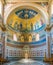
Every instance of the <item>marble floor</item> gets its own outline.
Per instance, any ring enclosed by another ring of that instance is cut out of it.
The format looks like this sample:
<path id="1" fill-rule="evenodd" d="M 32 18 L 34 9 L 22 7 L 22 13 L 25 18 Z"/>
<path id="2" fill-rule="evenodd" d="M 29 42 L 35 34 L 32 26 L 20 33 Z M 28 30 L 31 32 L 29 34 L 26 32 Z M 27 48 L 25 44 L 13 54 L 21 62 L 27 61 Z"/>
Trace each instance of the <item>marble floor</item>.
<path id="1" fill-rule="evenodd" d="M 0 62 L 0 65 L 53 65 L 53 61 L 52 63 L 46 63 L 41 61 L 40 63 L 35 63 L 37 62 L 31 63 L 21 63 L 15 62 L 14 64 L 14 60 L 13 62 L 1 64 Z M 38 60 L 38 62 L 39 62 L 39 61 Z"/>

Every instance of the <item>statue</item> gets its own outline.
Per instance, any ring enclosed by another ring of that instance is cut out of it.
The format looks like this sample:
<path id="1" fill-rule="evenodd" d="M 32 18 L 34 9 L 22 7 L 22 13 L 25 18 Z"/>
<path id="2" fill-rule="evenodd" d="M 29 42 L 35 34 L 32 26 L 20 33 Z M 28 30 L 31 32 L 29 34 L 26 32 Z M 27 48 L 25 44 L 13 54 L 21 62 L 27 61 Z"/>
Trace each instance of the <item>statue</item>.
<path id="1" fill-rule="evenodd" d="M 25 59 L 29 59 L 29 58 L 30 54 L 29 56 L 30 52 L 29 54 L 30 47 L 27 45 L 26 44 L 23 48 L 24 57 Z"/>

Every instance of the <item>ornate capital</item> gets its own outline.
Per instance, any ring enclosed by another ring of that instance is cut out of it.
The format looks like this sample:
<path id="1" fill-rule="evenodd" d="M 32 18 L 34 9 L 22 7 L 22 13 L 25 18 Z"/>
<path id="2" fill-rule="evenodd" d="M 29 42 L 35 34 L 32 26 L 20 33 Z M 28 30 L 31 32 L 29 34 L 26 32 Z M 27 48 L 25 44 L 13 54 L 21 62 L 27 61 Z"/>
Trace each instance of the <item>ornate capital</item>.
<path id="1" fill-rule="evenodd" d="M 2 4 L 5 5 L 6 4 L 6 0 L 1 0 Z"/>
<path id="2" fill-rule="evenodd" d="M 6 29 L 6 28 L 4 24 L 1 24 L 0 26 L 3 32 L 4 31 L 5 33 Z"/>
<path id="3" fill-rule="evenodd" d="M 45 31 L 50 32 L 52 28 L 53 27 L 48 24 L 45 29 Z"/>

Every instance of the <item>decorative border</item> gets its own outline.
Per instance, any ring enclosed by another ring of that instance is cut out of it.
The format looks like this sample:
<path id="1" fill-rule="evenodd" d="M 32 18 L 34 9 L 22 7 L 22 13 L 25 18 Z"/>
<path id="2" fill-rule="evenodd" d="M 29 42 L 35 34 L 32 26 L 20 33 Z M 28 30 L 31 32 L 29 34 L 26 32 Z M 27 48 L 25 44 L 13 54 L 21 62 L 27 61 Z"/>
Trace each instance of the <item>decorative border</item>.
<path id="1" fill-rule="evenodd" d="M 25 30 L 27 31 L 23 30 L 23 31 L 16 30 L 12 27 L 9 25 L 7 25 L 7 28 L 15 32 L 23 32 L 27 33 L 32 32 L 30 33 L 34 32 L 38 32 L 42 31 L 45 27 L 47 25 L 43 24 L 39 29 L 30 31 L 31 30 Z"/>
<path id="2" fill-rule="evenodd" d="M 13 44 L 11 43 L 19 45 L 25 44 L 36 45 L 40 45 L 46 42 L 46 38 L 43 39 L 39 41 L 33 42 L 20 42 L 12 41 L 9 39 L 7 39 L 7 42 Z"/>

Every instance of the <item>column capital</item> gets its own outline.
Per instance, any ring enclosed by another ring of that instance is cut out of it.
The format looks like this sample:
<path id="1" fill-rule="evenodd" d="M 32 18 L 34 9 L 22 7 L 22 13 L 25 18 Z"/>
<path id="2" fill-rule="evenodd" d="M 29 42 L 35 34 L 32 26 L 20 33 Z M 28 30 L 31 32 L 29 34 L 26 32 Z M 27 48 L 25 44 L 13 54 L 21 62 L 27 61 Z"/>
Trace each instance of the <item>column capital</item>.
<path id="1" fill-rule="evenodd" d="M 45 29 L 45 31 L 50 32 L 52 28 L 53 27 L 49 24 L 48 24 Z"/>
<path id="2" fill-rule="evenodd" d="M 6 0 L 1 0 L 2 4 L 5 5 L 6 4 Z"/>
<path id="3" fill-rule="evenodd" d="M 0 25 L 1 30 L 4 32 L 6 31 L 6 29 L 5 25 L 1 22 Z"/>
<path id="4" fill-rule="evenodd" d="M 47 2 L 51 4 L 53 0 L 50 0 Z"/>
<path id="5" fill-rule="evenodd" d="M 53 0 L 52 3 L 53 5 Z"/>

